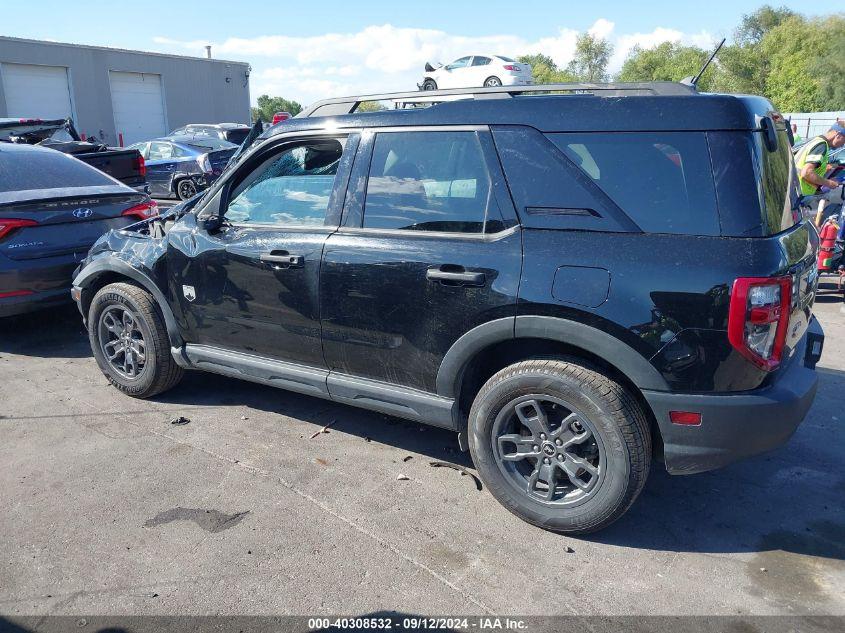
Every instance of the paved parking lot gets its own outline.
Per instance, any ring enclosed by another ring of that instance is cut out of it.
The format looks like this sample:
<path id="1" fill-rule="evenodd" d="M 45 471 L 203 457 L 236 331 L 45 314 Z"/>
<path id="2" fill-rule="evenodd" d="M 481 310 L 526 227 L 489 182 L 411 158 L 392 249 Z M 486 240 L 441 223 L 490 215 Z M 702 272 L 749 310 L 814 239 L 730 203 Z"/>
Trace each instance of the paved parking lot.
<path id="1" fill-rule="evenodd" d="M 7 614 L 329 614 L 360 614 L 386 609 L 425 614 L 845 614 L 845 496 L 843 401 L 845 390 L 845 317 L 832 296 L 821 296 L 817 309 L 828 336 L 820 369 L 821 389 L 810 415 L 789 444 L 778 451 L 717 472 L 687 477 L 669 477 L 656 466 L 640 499 L 623 519 L 600 535 L 580 540 L 543 532 L 517 520 L 459 471 L 429 466 L 435 460 L 472 467 L 450 433 L 311 398 L 207 374 L 191 373 L 177 389 L 150 402 L 129 399 L 108 385 L 94 363 L 75 308 L 7 320 L 0 324 L 0 455 L 0 613 Z M 169 422 L 179 415 L 191 421 L 180 427 Z"/>

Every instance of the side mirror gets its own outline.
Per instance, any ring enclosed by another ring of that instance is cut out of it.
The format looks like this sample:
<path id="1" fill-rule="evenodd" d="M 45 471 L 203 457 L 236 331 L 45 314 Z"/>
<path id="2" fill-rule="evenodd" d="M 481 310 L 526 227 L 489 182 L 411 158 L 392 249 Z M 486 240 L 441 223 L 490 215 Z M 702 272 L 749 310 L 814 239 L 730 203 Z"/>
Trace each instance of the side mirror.
<path id="1" fill-rule="evenodd" d="M 224 223 L 222 216 L 214 214 L 216 215 L 207 215 L 197 219 L 197 227 L 208 233 L 212 234 L 218 231 Z"/>
<path id="2" fill-rule="evenodd" d="M 767 117 L 761 117 L 760 122 L 763 135 L 763 139 L 767 149 L 771 152 L 777 151 L 779 143 L 777 133 L 774 122 L 770 117 L 766 116 Z"/>

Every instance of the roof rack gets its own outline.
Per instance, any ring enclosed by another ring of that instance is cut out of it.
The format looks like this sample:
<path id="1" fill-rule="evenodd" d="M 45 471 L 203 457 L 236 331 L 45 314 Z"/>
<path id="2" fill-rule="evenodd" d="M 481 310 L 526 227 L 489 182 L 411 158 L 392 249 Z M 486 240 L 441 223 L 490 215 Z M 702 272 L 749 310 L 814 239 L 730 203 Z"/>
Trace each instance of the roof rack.
<path id="1" fill-rule="evenodd" d="M 318 101 L 304 109 L 297 117 L 334 116 L 354 113 L 362 102 L 381 101 L 435 103 L 438 97 L 445 97 L 444 101 L 450 101 L 457 97 L 476 99 L 504 99 L 526 94 L 564 93 L 571 94 L 587 94 L 605 97 L 636 96 L 686 96 L 697 93 L 695 87 L 674 82 L 634 82 L 630 83 L 571 83 L 539 84 L 523 86 L 507 86 L 483 88 L 465 88 L 424 91 L 420 90 L 404 92 L 351 96 Z"/>

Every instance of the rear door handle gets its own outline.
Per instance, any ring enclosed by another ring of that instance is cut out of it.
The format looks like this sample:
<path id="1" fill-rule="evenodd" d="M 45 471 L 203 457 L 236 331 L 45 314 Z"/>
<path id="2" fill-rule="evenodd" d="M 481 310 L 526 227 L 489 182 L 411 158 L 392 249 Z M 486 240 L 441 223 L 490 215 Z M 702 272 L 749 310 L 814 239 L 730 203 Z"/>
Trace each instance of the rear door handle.
<path id="1" fill-rule="evenodd" d="M 448 286 L 479 287 L 484 286 L 486 282 L 485 273 L 467 271 L 461 266 L 444 265 L 437 268 L 429 268 L 426 272 L 426 278 L 430 281 L 436 282 Z"/>
<path id="2" fill-rule="evenodd" d="M 275 269 L 292 268 L 300 268 L 304 266 L 304 256 L 298 255 L 293 255 L 284 250 L 274 250 L 266 253 L 261 253 L 259 257 L 260 261 L 271 264 Z"/>

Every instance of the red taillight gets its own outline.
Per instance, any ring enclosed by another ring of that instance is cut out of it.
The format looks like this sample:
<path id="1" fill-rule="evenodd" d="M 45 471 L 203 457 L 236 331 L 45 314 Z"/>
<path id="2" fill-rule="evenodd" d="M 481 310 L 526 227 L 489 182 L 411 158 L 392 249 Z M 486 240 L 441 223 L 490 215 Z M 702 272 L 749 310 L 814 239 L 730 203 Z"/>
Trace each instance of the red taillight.
<path id="1" fill-rule="evenodd" d="M 0 218 L 0 240 L 2 240 L 14 231 L 20 228 L 26 227 L 37 226 L 37 221 L 26 219 L 18 219 Z"/>
<path id="2" fill-rule="evenodd" d="M 702 414 L 697 412 L 677 411 L 670 411 L 669 415 L 671 423 L 679 425 L 700 426 L 702 421 Z"/>
<path id="3" fill-rule="evenodd" d="M 139 218 L 141 221 L 158 215 L 158 207 L 156 202 L 152 200 L 149 201 L 133 206 L 123 211 L 121 215 L 124 216 L 133 216 Z"/>
<path id="4" fill-rule="evenodd" d="M 34 294 L 32 290 L 16 290 L 14 291 L 0 292 L 0 299 L 13 297 L 24 296 Z"/>
<path id="5" fill-rule="evenodd" d="M 272 122 L 273 126 L 274 125 L 282 121 L 289 119 L 292 115 L 287 112 L 278 112 L 273 115 Z"/>
<path id="6" fill-rule="evenodd" d="M 138 156 L 134 158 L 134 167 L 141 177 L 146 177 L 146 168 L 145 161 L 142 155 L 139 154 Z"/>
<path id="7" fill-rule="evenodd" d="M 510 71 L 518 71 L 520 70 L 519 66 L 510 64 L 507 64 L 503 66 L 504 69 Z"/>
<path id="8" fill-rule="evenodd" d="M 776 368 L 781 361 L 790 316 L 792 280 L 789 276 L 773 278 L 740 278 L 735 281 L 731 295 L 728 320 L 728 337 L 731 345 L 749 360 L 762 369 L 770 371 Z"/>

